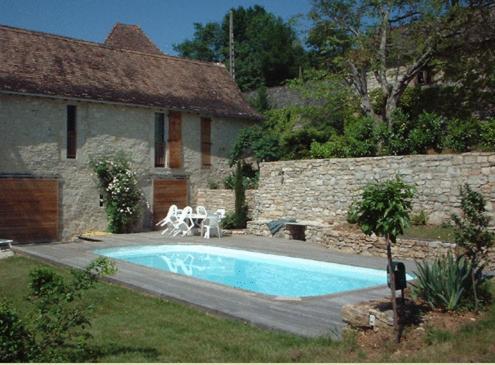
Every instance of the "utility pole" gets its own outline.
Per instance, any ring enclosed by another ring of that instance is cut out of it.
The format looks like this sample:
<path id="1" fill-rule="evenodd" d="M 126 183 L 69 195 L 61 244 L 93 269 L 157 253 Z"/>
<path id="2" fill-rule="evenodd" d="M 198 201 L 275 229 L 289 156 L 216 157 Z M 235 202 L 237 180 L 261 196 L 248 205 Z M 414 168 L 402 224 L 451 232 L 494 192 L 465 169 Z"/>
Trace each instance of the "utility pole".
<path id="1" fill-rule="evenodd" d="M 232 78 L 235 80 L 235 64 L 234 45 L 234 39 L 233 18 L 233 12 L 234 11 L 230 10 L 229 17 L 229 70 Z"/>

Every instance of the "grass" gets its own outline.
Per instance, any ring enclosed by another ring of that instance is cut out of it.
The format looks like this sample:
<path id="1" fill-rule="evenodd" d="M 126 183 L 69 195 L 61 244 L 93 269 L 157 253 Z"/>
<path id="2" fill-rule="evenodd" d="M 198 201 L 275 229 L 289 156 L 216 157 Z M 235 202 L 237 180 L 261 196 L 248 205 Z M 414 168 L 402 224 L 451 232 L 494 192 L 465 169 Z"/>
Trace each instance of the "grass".
<path id="1" fill-rule="evenodd" d="M 335 342 L 326 337 L 309 339 L 278 332 L 260 329 L 241 322 L 220 318 L 181 304 L 162 300 L 107 283 L 99 283 L 96 288 L 90 290 L 83 299 L 94 304 L 96 309 L 92 316 L 92 344 L 97 350 L 94 357 L 83 360 L 106 362 L 317 362 L 378 361 L 390 359 L 395 349 L 390 344 L 367 353 L 360 349 L 354 335 L 346 335 L 343 341 Z M 460 335 L 447 335 L 432 331 L 429 342 L 413 354 L 414 358 L 403 358 L 399 360 L 416 361 L 495 361 L 495 306 L 492 306 L 484 319 L 462 329 Z M 0 298 L 8 298 L 15 306 L 21 315 L 27 315 L 32 307 L 26 300 L 29 271 L 44 264 L 22 257 L 12 257 L 0 261 Z M 68 273 L 64 269 L 56 268 L 57 272 Z"/>
<path id="2" fill-rule="evenodd" d="M 454 238 L 454 231 L 452 227 L 448 227 L 431 225 L 411 225 L 400 238 L 426 239 L 427 240 L 438 240 L 450 242 L 453 242 Z"/>

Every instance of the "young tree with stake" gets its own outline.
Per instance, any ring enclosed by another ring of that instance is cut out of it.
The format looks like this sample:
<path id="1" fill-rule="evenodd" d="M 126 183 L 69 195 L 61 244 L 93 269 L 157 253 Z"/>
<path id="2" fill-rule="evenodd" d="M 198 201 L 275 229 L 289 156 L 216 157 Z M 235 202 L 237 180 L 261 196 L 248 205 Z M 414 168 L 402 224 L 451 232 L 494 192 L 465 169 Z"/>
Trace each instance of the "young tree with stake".
<path id="1" fill-rule="evenodd" d="M 356 222 L 364 233 L 368 235 L 374 234 L 377 236 L 384 237 L 386 241 L 388 266 L 389 268 L 389 278 L 392 298 L 393 320 L 397 343 L 400 340 L 396 298 L 396 288 L 395 277 L 392 262 L 391 244 L 396 242 L 397 237 L 410 225 L 410 219 L 409 215 L 412 207 L 412 199 L 414 195 L 414 188 L 404 183 L 401 179 L 397 177 L 389 181 L 371 183 L 366 186 L 362 194 L 361 200 L 353 204 L 351 214 Z"/>

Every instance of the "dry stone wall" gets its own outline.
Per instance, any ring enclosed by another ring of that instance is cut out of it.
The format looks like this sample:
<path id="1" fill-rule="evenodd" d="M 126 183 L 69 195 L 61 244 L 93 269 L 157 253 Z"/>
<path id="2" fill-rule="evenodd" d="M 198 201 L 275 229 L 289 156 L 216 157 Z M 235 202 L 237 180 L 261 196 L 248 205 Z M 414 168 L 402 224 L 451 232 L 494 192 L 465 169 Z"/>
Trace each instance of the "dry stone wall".
<path id="1" fill-rule="evenodd" d="M 201 205 L 205 207 L 209 210 L 213 211 L 217 209 L 226 209 L 227 212 L 234 211 L 235 207 L 235 195 L 234 190 L 226 189 L 205 189 L 201 188 L 197 190 L 196 200 L 196 204 Z M 248 207 L 248 214 L 251 216 L 253 212 L 255 190 L 246 190 L 246 203 Z"/>
<path id="2" fill-rule="evenodd" d="M 358 198 L 366 184 L 373 181 L 388 179 L 399 176 L 407 183 L 415 186 L 416 192 L 413 204 L 413 211 L 424 210 L 428 215 L 428 223 L 439 224 L 449 219 L 452 213 L 458 213 L 460 207 L 459 186 L 467 182 L 473 189 L 482 192 L 487 200 L 487 209 L 495 223 L 495 153 L 467 153 L 455 155 L 431 155 L 393 156 L 366 158 L 328 159 L 271 162 L 261 164 L 259 187 L 255 195 L 254 220 L 273 219 L 284 217 L 318 221 L 329 224 L 345 220 L 345 216 L 351 202 Z"/>

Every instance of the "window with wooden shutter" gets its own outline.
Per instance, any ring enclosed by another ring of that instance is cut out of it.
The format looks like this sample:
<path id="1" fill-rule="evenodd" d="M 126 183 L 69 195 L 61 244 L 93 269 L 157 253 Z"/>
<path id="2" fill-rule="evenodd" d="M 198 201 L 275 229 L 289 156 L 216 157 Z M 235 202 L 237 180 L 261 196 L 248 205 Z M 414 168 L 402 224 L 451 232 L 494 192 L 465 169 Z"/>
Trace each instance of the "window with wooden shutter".
<path id="1" fill-rule="evenodd" d="M 168 133 L 169 139 L 168 138 L 169 158 L 169 168 L 182 168 L 182 152 L 181 129 L 181 112 L 170 112 L 169 117 L 169 129 Z"/>
<path id="2" fill-rule="evenodd" d="M 68 105 L 66 115 L 67 113 L 67 140 L 66 157 L 69 159 L 75 159 L 76 157 L 77 144 L 76 141 L 77 136 L 76 133 L 76 106 L 72 105 Z"/>
<path id="3" fill-rule="evenodd" d="M 211 165 L 211 118 L 201 118 L 201 151 L 202 167 L 210 167 Z"/>
<path id="4" fill-rule="evenodd" d="M 165 127 L 164 122 L 165 118 L 163 113 L 155 113 L 155 164 L 154 162 L 155 167 L 165 167 L 165 149 L 166 145 L 165 140 Z"/>

